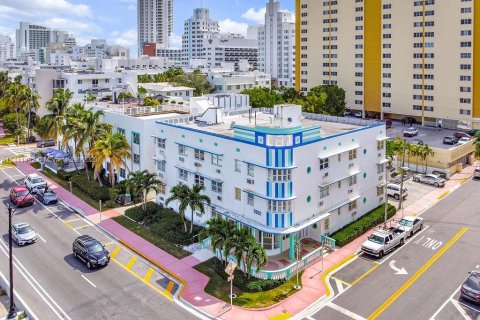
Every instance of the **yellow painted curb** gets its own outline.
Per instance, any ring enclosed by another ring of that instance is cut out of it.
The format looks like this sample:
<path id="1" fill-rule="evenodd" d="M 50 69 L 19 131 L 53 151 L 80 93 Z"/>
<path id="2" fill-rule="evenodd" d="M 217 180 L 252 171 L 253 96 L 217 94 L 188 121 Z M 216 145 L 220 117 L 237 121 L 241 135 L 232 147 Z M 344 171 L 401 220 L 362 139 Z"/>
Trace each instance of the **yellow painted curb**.
<path id="1" fill-rule="evenodd" d="M 460 183 L 462 185 L 470 179 L 467 178 L 465 178 L 461 180 Z"/>
<path id="2" fill-rule="evenodd" d="M 185 280 L 184 280 L 174 273 L 165 267 L 159 264 L 149 257 L 142 253 L 138 251 L 130 245 L 124 241 L 123 240 L 119 240 L 119 242 L 123 245 L 143 258 L 159 268 L 167 273 L 174 278 L 179 281 L 182 285 L 180 289 L 179 294 L 178 296 L 181 297 L 185 288 L 186 284 Z"/>
<path id="3" fill-rule="evenodd" d="M 136 256 L 132 256 L 128 263 L 126 267 L 127 269 L 131 269 L 137 259 L 137 257 Z"/>
<path id="4" fill-rule="evenodd" d="M 440 200 L 446 196 L 446 195 L 450 193 L 450 190 L 448 190 L 444 192 L 437 197 L 437 200 Z"/>
<path id="5" fill-rule="evenodd" d="M 293 316 L 290 313 L 286 312 L 285 313 L 270 317 L 270 318 L 267 319 L 271 320 L 285 320 L 290 318 Z"/>
<path id="6" fill-rule="evenodd" d="M 328 274 L 342 265 L 346 263 L 352 259 L 357 255 L 353 254 L 352 255 L 344 259 L 333 266 L 326 271 L 322 276 L 322 281 L 326 289 L 326 295 L 329 296 L 330 296 L 330 292 L 331 294 L 328 284 L 327 286 L 326 278 Z"/>
<path id="7" fill-rule="evenodd" d="M 150 282 L 150 280 L 154 272 L 154 269 L 150 267 L 147 272 L 144 278 L 144 279 L 146 282 Z"/>

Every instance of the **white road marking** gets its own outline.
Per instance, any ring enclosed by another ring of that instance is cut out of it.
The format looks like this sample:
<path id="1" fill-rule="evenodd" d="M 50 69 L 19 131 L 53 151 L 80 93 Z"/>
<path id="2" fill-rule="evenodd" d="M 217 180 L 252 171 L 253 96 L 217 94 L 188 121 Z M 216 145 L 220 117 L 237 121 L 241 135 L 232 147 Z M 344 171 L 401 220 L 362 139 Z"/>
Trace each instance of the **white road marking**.
<path id="1" fill-rule="evenodd" d="M 18 292 L 14 288 L 14 296 L 22 303 L 24 307 L 28 309 L 29 310 L 26 310 L 33 319 L 40 319 L 33 311 L 30 307 L 24 300 Z M 10 287 L 9 281 L 6 278 L 4 274 L 0 271 L 0 277 L 9 289 Z"/>
<path id="2" fill-rule="evenodd" d="M 328 302 L 326 305 L 331 308 L 353 319 L 358 320 L 366 320 L 366 319 L 359 315 L 350 311 L 350 310 L 344 308 L 331 302 Z"/>
<path id="3" fill-rule="evenodd" d="M 454 299 L 451 300 L 452 303 L 459 312 L 464 319 L 467 320 L 471 320 L 471 319 L 464 309 L 462 307 L 458 301 Z"/>
<path id="4" fill-rule="evenodd" d="M 46 242 L 46 241 L 37 231 L 37 235 L 45 244 Z"/>
<path id="5" fill-rule="evenodd" d="M 435 318 L 445 307 L 453 298 L 458 291 L 460 290 L 461 286 L 459 286 L 451 295 L 440 307 L 429 320 L 435 320 Z"/>
<path id="6" fill-rule="evenodd" d="M 334 279 L 336 285 L 339 293 L 341 293 L 346 289 L 343 287 L 343 283 L 340 281 L 336 279 Z"/>
<path id="7" fill-rule="evenodd" d="M 456 300 L 454 301 L 456 301 L 461 305 L 464 307 L 474 311 L 480 313 L 480 310 L 471 306 Z"/>
<path id="8" fill-rule="evenodd" d="M 88 279 L 83 275 L 80 276 L 85 280 L 91 285 L 96 288 L 96 285 Z"/>
<path id="9" fill-rule="evenodd" d="M 477 264 L 476 269 L 479 269 L 480 267 L 480 265 L 478 265 Z"/>
<path id="10" fill-rule="evenodd" d="M 408 273 L 404 267 L 400 268 L 402 269 L 396 267 L 395 265 L 396 261 L 395 260 L 391 260 L 389 264 L 390 268 L 394 270 L 396 275 L 404 275 L 408 274 Z"/>

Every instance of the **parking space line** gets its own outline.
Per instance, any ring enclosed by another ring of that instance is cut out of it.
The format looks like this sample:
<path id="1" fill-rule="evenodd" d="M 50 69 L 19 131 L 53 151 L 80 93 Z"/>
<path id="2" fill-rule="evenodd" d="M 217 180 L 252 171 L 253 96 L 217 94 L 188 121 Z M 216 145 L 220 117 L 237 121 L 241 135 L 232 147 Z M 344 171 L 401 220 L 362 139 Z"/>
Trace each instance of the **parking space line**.
<path id="1" fill-rule="evenodd" d="M 104 244 L 105 247 L 115 244 L 115 242 L 113 241 L 109 242 Z"/>
<path id="2" fill-rule="evenodd" d="M 65 220 L 64 223 L 71 223 L 72 222 L 81 220 L 81 218 L 74 218 L 76 219 Z"/>
<path id="3" fill-rule="evenodd" d="M 89 224 L 85 224 L 87 225 L 84 225 L 76 227 L 72 227 L 73 230 L 81 229 L 86 228 L 91 226 Z"/>
<path id="4" fill-rule="evenodd" d="M 93 282 L 88 279 L 83 275 L 80 276 L 85 280 L 91 285 L 96 288 L 96 286 Z"/>
<path id="5" fill-rule="evenodd" d="M 460 290 L 461 286 L 459 286 L 451 295 L 440 307 L 434 314 L 430 319 L 430 320 L 434 320 L 435 318 L 445 307 L 453 298 L 458 291 Z"/>
<path id="6" fill-rule="evenodd" d="M 351 286 L 353 286 L 363 279 L 364 278 L 369 274 L 375 270 L 376 268 L 380 267 L 380 264 L 378 263 L 376 263 L 375 266 L 374 266 L 368 270 L 362 275 L 353 282 L 352 282 Z"/>
<path id="7" fill-rule="evenodd" d="M 338 305 L 333 303 L 334 302 L 328 302 L 326 305 L 331 308 L 353 319 L 358 320 L 366 320 L 366 319 L 359 315 L 349 310 Z"/>
<path id="8" fill-rule="evenodd" d="M 144 278 L 144 281 L 149 282 L 150 282 L 150 280 L 154 272 L 154 269 L 150 267 L 147 272 Z"/>
<path id="9" fill-rule="evenodd" d="M 455 243 L 457 242 L 468 229 L 464 227 L 452 238 L 433 256 L 409 279 L 398 289 L 371 314 L 368 318 L 368 320 L 372 320 L 376 319 L 392 304 L 425 272 Z"/>
<path id="10" fill-rule="evenodd" d="M 174 286 L 174 282 L 173 281 L 169 281 L 169 282 L 165 291 L 165 295 L 171 295 L 171 290 L 172 290 Z"/>
<path id="11" fill-rule="evenodd" d="M 462 306 L 476 312 L 480 313 L 480 310 L 473 307 L 464 303 L 463 303 L 460 301 L 453 299 L 452 298 L 452 302 L 453 300 L 456 301 Z"/>
<path id="12" fill-rule="evenodd" d="M 348 282 L 333 276 L 329 277 L 344 284 L 350 286 L 352 286 L 352 284 L 348 283 Z"/>
<path id="13" fill-rule="evenodd" d="M 121 246 L 117 246 L 110 254 L 111 259 L 114 259 L 119 252 L 122 248 Z"/>
<path id="14" fill-rule="evenodd" d="M 462 307 L 459 302 L 458 300 L 452 299 L 451 302 L 461 315 L 465 320 L 471 320 L 471 319 L 464 309 Z"/>
<path id="15" fill-rule="evenodd" d="M 45 243 L 46 243 L 46 241 L 38 232 L 36 233 L 39 238 Z"/>
<path id="16" fill-rule="evenodd" d="M 131 268 L 137 259 L 137 257 L 136 256 L 132 256 L 130 260 L 126 266 L 127 269 L 131 269 Z"/>

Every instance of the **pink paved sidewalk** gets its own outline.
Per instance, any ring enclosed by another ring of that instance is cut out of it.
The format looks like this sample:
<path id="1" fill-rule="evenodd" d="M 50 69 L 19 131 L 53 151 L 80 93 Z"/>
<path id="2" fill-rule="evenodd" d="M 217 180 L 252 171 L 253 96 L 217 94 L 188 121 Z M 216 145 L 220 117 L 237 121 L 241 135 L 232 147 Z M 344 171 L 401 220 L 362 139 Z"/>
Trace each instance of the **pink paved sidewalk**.
<path id="1" fill-rule="evenodd" d="M 194 258 L 189 257 L 179 260 L 140 237 L 109 218 L 104 220 L 108 216 L 114 216 L 118 214 L 113 209 L 111 213 L 102 212 L 102 220 L 99 225 L 117 238 L 127 243 L 135 250 L 141 253 L 181 278 L 187 283 L 182 295 L 183 299 L 212 316 L 226 320 L 267 320 L 271 317 L 287 313 L 295 315 L 325 295 L 326 290 L 321 278 L 324 273 L 341 261 L 356 253 L 361 244 L 369 235 L 371 231 L 361 236 L 349 244 L 324 257 L 323 266 L 321 260 L 317 261 L 306 269 L 302 277 L 303 287 L 299 292 L 280 302 L 270 307 L 258 310 L 246 309 L 234 306 L 232 310 L 222 301 L 205 293 L 204 289 L 208 282 L 209 278 L 195 270 L 192 266 L 199 262 Z M 469 166 L 446 182 L 445 188 L 437 188 L 408 207 L 404 209 L 404 214 L 417 214 L 422 212 L 438 201 L 447 193 L 457 188 L 473 174 L 474 166 Z M 60 186 L 56 186 L 55 190 L 61 199 L 69 204 L 81 209 L 89 219 L 98 224 L 98 211 L 87 204 Z M 39 172 L 27 163 L 17 163 L 18 168 L 25 173 Z M 399 219 L 402 212 L 397 212 L 393 219 Z"/>

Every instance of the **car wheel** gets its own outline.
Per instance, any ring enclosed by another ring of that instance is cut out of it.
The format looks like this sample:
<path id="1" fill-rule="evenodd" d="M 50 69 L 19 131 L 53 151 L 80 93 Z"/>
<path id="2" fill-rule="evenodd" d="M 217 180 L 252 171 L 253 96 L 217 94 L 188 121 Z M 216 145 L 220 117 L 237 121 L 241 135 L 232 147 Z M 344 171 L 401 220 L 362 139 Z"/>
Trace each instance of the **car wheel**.
<path id="1" fill-rule="evenodd" d="M 378 255 L 380 259 L 381 258 L 382 258 L 384 254 L 383 250 L 382 252 L 381 250 Z"/>
<path id="2" fill-rule="evenodd" d="M 399 200 L 400 198 L 399 194 L 395 194 L 394 197 L 396 200 Z"/>
<path id="3" fill-rule="evenodd" d="M 404 239 L 401 239 L 400 242 L 400 246 L 403 246 L 404 244 Z"/>
<path id="4" fill-rule="evenodd" d="M 424 226 L 423 225 L 422 223 L 420 226 L 420 230 L 422 230 Z"/>
<path id="5" fill-rule="evenodd" d="M 409 237 L 412 237 L 413 235 L 413 231 L 411 231 L 409 235 Z"/>
<path id="6" fill-rule="evenodd" d="M 438 183 L 434 183 L 435 188 L 436 187 L 439 187 L 439 184 Z"/>
<path id="7" fill-rule="evenodd" d="M 419 182 L 419 179 L 417 178 L 413 178 L 414 183 L 415 182 Z"/>
<path id="8" fill-rule="evenodd" d="M 92 267 L 91 263 L 90 263 L 88 260 L 86 265 L 88 269 L 91 269 Z"/>

